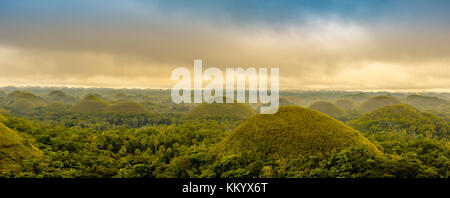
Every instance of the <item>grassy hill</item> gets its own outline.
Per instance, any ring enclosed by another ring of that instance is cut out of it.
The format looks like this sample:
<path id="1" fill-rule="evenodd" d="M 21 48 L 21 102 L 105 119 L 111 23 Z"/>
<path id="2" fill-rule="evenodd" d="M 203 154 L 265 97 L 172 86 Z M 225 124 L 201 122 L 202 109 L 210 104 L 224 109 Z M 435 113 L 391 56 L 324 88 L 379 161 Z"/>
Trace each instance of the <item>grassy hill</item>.
<path id="1" fill-rule="evenodd" d="M 355 108 L 357 106 L 355 102 L 353 100 L 347 99 L 339 99 L 335 101 L 335 105 L 336 105 L 342 109 L 346 110 L 350 110 Z"/>
<path id="2" fill-rule="evenodd" d="M 58 90 L 53 90 L 55 91 L 52 91 L 46 96 L 51 99 L 60 100 L 65 98 L 68 97 L 67 94 L 62 91 Z"/>
<path id="3" fill-rule="evenodd" d="M 141 105 L 133 101 L 126 101 L 122 102 L 119 102 L 112 104 L 108 107 L 106 111 L 108 112 L 123 113 L 148 113 L 149 111 L 147 110 Z"/>
<path id="4" fill-rule="evenodd" d="M 87 113 L 104 112 L 106 111 L 109 105 L 105 102 L 96 96 L 94 95 L 89 95 L 74 105 L 71 109 L 71 111 L 79 113 Z"/>
<path id="5" fill-rule="evenodd" d="M 223 140 L 211 150 L 221 155 L 244 155 L 253 158 L 262 157 L 277 160 L 297 161 L 308 160 L 309 156 L 318 155 L 327 157 L 346 148 L 353 147 L 365 147 L 369 150 L 376 153 L 381 153 L 377 148 L 357 131 L 339 121 L 329 116 L 314 110 L 309 109 L 296 106 L 281 106 L 276 114 L 259 114 L 255 115 L 237 127 Z"/>
<path id="6" fill-rule="evenodd" d="M 37 107 L 46 105 L 46 101 L 39 97 L 31 93 L 24 92 L 18 91 L 13 91 L 6 96 L 6 105 L 7 105 L 13 108 L 21 110 L 29 110 L 29 109 Z"/>
<path id="7" fill-rule="evenodd" d="M 336 118 L 344 115 L 345 114 L 344 110 L 332 103 L 325 101 L 317 101 L 308 107 L 308 108 L 316 110 L 331 116 Z"/>
<path id="8" fill-rule="evenodd" d="M 443 99 L 441 99 L 436 97 L 417 95 L 409 95 L 404 101 L 406 102 L 404 103 L 420 108 L 427 108 L 438 107 L 439 105 L 448 104 L 449 104 L 449 102 Z"/>
<path id="9" fill-rule="evenodd" d="M 391 96 L 387 96 L 381 95 L 383 96 L 375 96 L 370 98 L 364 102 L 359 106 L 359 110 L 364 113 L 372 112 L 372 111 L 376 110 L 385 106 L 396 104 L 400 104 L 402 102 L 396 98 Z"/>
<path id="10" fill-rule="evenodd" d="M 20 98 L 16 100 L 15 100 L 8 106 L 15 110 L 24 111 L 28 111 L 38 106 L 33 103 L 32 101 L 25 99 Z"/>
<path id="11" fill-rule="evenodd" d="M 375 133 L 381 131 L 405 131 L 410 134 L 419 135 L 425 135 L 429 132 L 433 135 L 440 137 L 449 137 L 450 129 L 447 122 L 431 114 L 422 112 L 410 106 L 403 104 L 397 104 L 384 107 L 368 114 L 363 115 L 362 117 L 350 123 L 354 128 L 363 131 Z"/>
<path id="12" fill-rule="evenodd" d="M 66 94 L 65 92 L 58 90 L 54 90 L 49 93 L 46 98 L 48 102 L 62 102 L 65 104 L 73 104 L 78 101 L 77 100 L 76 98 Z"/>
<path id="13" fill-rule="evenodd" d="M 27 142 L 14 131 L 5 126 L 4 124 L 0 123 L 0 172 L 18 171 L 21 168 L 21 164 L 23 160 L 41 156 L 42 154 L 39 149 L 38 149 Z"/>
<path id="14" fill-rule="evenodd" d="M 245 119 L 250 117 L 256 113 L 249 107 L 245 104 L 237 103 L 213 103 L 209 104 L 205 103 L 202 103 L 187 113 L 186 117 L 196 119 L 201 118 L 224 118 L 241 119 Z"/>

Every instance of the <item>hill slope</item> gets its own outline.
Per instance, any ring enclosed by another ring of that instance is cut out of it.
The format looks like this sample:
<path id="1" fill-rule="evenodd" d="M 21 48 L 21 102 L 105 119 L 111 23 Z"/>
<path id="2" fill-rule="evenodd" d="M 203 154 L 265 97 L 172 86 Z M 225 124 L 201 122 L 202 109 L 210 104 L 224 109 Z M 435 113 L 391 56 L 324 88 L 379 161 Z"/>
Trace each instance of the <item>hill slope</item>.
<path id="1" fill-rule="evenodd" d="M 107 110 L 108 106 L 108 104 L 96 96 L 92 95 L 89 95 L 74 105 L 71 109 L 71 111 L 79 113 L 88 113 L 103 112 Z"/>
<path id="2" fill-rule="evenodd" d="M 372 152 L 381 153 L 378 149 L 357 131 L 325 114 L 309 109 L 296 106 L 281 106 L 276 114 L 259 114 L 255 115 L 240 125 L 234 130 L 223 140 L 214 147 L 212 151 L 222 155 L 237 155 L 241 154 L 251 157 L 262 156 L 266 158 L 294 161 L 301 159 L 307 159 L 309 156 L 318 155 L 325 157 L 349 147 L 365 147 Z"/>
<path id="3" fill-rule="evenodd" d="M 332 103 L 324 101 L 318 101 L 309 106 L 308 108 L 316 110 L 331 116 L 336 118 L 344 115 L 346 113 L 341 108 Z"/>
<path id="4" fill-rule="evenodd" d="M 440 105 L 447 104 L 448 104 L 448 101 L 435 97 L 426 96 L 418 95 L 410 95 L 405 99 L 405 103 L 419 108 L 427 108 L 436 107 Z"/>
<path id="5" fill-rule="evenodd" d="M 238 103 L 214 103 L 208 104 L 206 103 L 202 103 L 187 113 L 187 118 L 195 118 L 193 119 L 202 118 L 223 118 L 244 119 L 248 118 L 251 116 L 255 114 L 255 113 L 251 108 L 244 104 Z"/>
<path id="6" fill-rule="evenodd" d="M 359 108 L 361 112 L 366 113 L 376 110 L 385 106 L 396 104 L 400 104 L 401 103 L 397 98 L 390 96 L 376 96 L 372 97 L 367 100 L 360 105 Z"/>
<path id="7" fill-rule="evenodd" d="M 356 107 L 356 103 L 352 100 L 348 99 L 339 99 L 335 101 L 335 105 L 336 105 L 342 109 L 346 110 L 350 110 L 355 108 Z"/>
<path id="8" fill-rule="evenodd" d="M 40 156 L 41 152 L 33 146 L 27 143 L 14 131 L 5 126 L 4 124 L 0 123 L 0 172 L 17 171 L 21 166 L 21 164 L 24 159 L 28 159 Z"/>
<path id="9" fill-rule="evenodd" d="M 52 100 L 62 100 L 66 98 L 67 96 L 68 98 L 67 94 L 62 91 L 58 90 L 53 90 L 55 91 L 52 91 L 46 96 Z"/>
<path id="10" fill-rule="evenodd" d="M 48 102 L 61 102 L 65 104 L 73 104 L 78 101 L 77 100 L 77 99 L 73 97 L 68 95 L 64 92 L 59 90 L 54 90 L 49 93 L 46 98 Z"/>
<path id="11" fill-rule="evenodd" d="M 404 130 L 408 133 L 418 135 L 424 135 L 428 132 L 439 137 L 449 137 L 449 127 L 447 122 L 431 114 L 421 112 L 410 106 L 403 104 L 397 104 L 384 107 L 368 114 L 363 115 L 362 117 L 350 123 L 350 125 L 359 130 L 374 133 L 380 131 L 400 131 Z"/>
<path id="12" fill-rule="evenodd" d="M 16 109 L 23 110 L 28 110 L 35 107 L 42 106 L 46 105 L 46 101 L 41 98 L 31 93 L 29 93 L 18 91 L 14 91 L 10 93 L 9 93 L 6 98 L 6 104 L 11 107 Z"/>
<path id="13" fill-rule="evenodd" d="M 0 116 L 0 123 L 6 122 L 7 121 L 7 117 L 6 119 L 1 113 Z"/>

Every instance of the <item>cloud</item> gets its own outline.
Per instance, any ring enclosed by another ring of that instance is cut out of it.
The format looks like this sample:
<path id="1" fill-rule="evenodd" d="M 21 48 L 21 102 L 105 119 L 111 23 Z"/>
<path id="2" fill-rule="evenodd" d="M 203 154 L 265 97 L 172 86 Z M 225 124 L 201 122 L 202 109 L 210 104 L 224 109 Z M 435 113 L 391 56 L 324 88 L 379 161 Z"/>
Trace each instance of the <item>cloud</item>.
<path id="1" fill-rule="evenodd" d="M 390 7 L 374 4 L 375 10 L 369 14 L 364 14 L 370 7 L 357 1 L 338 2 L 332 0 L 330 6 L 308 3 L 290 6 L 292 2 L 265 4 L 249 1 L 242 4 L 230 1 L 211 3 L 196 1 L 192 3 L 157 1 L 147 2 L 131 1 L 96 1 L 92 3 L 72 1 L 68 4 L 51 2 L 46 4 L 7 5 L 0 8 L 0 39 L 0 84 L 7 85 L 21 84 L 126 87 L 171 87 L 170 72 L 175 67 L 192 67 L 193 59 L 203 59 L 207 66 L 220 67 L 280 67 L 281 88 L 319 89 L 450 89 L 448 80 L 450 75 L 448 71 L 450 46 L 449 29 L 444 24 L 447 15 L 440 9 L 431 16 L 428 4 L 403 3 L 404 8 L 388 0 Z M 418 18 L 416 11 L 407 11 L 409 6 L 423 6 Z M 421 20 L 411 20 L 404 16 L 412 16 Z M 17 14 L 19 10 L 28 12 Z"/>

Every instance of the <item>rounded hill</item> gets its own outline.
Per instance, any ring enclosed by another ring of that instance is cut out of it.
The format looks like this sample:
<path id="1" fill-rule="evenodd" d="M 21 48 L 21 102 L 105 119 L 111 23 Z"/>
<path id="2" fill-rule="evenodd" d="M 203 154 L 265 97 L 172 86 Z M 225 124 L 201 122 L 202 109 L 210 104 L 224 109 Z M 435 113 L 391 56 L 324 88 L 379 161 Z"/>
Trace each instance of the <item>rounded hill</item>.
<path id="1" fill-rule="evenodd" d="M 250 117 L 256 113 L 253 110 L 245 104 L 237 103 L 202 103 L 193 109 L 189 111 L 186 117 L 188 118 L 192 118 L 196 119 L 201 118 L 224 118 L 241 119 L 245 119 Z"/>
<path id="2" fill-rule="evenodd" d="M 41 156 L 40 150 L 33 146 L 29 143 L 25 141 L 14 131 L 5 126 L 4 124 L 0 123 L 0 172 L 18 171 L 20 168 L 23 160 Z"/>
<path id="3" fill-rule="evenodd" d="M 89 95 L 74 105 L 71 109 L 73 112 L 82 113 L 89 113 L 102 112 L 106 111 L 109 105 L 105 102 L 96 96 L 94 95 Z"/>
<path id="4" fill-rule="evenodd" d="M 370 98 L 364 102 L 359 106 L 360 111 L 364 113 L 366 113 L 371 112 L 378 109 L 389 105 L 400 104 L 401 102 L 396 98 L 395 97 L 382 95 L 383 96 L 375 96 Z"/>
<path id="5" fill-rule="evenodd" d="M 419 135 L 426 135 L 428 132 L 438 137 L 449 137 L 450 129 L 447 122 L 431 114 L 422 112 L 410 106 L 403 104 L 397 104 L 384 107 L 373 112 L 364 115 L 360 118 L 350 123 L 355 129 L 362 131 L 375 133 L 381 131 L 405 131 L 410 134 Z"/>
<path id="6" fill-rule="evenodd" d="M 355 108 L 356 107 L 356 103 L 352 100 L 348 99 L 339 99 L 335 101 L 335 105 L 336 105 L 342 109 L 346 110 L 350 110 Z"/>
<path id="7" fill-rule="evenodd" d="M 299 160 L 305 160 L 312 156 L 319 155 L 323 157 L 327 157 L 346 148 L 355 147 L 364 147 L 373 152 L 377 153 L 381 153 L 377 148 L 357 131 L 337 120 L 329 116 L 314 110 L 309 109 L 296 106 L 281 106 L 276 114 L 258 114 L 253 116 L 237 127 L 223 140 L 214 147 L 212 151 L 221 155 L 233 155 L 258 156 L 262 156 L 269 159 L 294 161 Z"/>
<path id="8" fill-rule="evenodd" d="M 47 96 L 50 98 L 56 98 L 58 99 L 68 97 L 67 94 L 66 95 L 63 91 L 57 90 L 53 90 L 55 91 L 51 91 Z"/>
<path id="9" fill-rule="evenodd" d="M 46 98 L 48 102 L 61 102 L 65 104 L 73 104 L 78 101 L 77 100 L 77 99 L 73 97 L 68 95 L 64 92 L 60 90 L 54 90 L 49 93 Z"/>
<path id="10" fill-rule="evenodd" d="M 13 102 L 9 104 L 9 107 L 13 108 L 13 109 L 21 111 L 25 111 L 30 110 L 38 106 L 31 101 L 26 99 L 20 98 L 13 101 Z"/>
<path id="11" fill-rule="evenodd" d="M 308 108 L 316 110 L 331 116 L 336 118 L 337 117 L 343 116 L 345 114 L 344 110 L 332 103 L 325 101 L 317 101 L 308 107 Z"/>
<path id="12" fill-rule="evenodd" d="M 147 110 L 141 105 L 133 101 L 124 101 L 122 102 L 118 102 L 110 105 L 107 110 L 108 112 L 121 113 L 148 113 L 149 111 Z"/>
<path id="13" fill-rule="evenodd" d="M 427 108 L 436 107 L 440 105 L 446 104 L 450 103 L 448 101 L 435 97 L 419 95 L 410 95 L 405 99 L 405 103 L 420 108 Z"/>
<path id="14" fill-rule="evenodd" d="M 6 104 L 10 106 L 17 107 L 21 107 L 22 104 L 26 104 L 27 108 L 29 106 L 33 108 L 35 107 L 42 106 L 46 105 L 46 102 L 41 98 L 31 93 L 18 91 L 14 91 L 10 93 L 9 93 L 6 98 Z"/>

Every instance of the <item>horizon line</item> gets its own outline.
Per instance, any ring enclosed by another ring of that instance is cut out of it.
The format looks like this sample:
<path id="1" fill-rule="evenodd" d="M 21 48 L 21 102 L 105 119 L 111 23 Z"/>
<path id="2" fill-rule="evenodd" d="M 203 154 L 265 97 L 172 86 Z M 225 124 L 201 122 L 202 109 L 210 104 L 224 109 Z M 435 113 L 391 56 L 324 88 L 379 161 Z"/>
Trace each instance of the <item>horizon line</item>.
<path id="1" fill-rule="evenodd" d="M 450 93 L 450 88 L 446 89 L 437 88 L 429 89 L 322 89 L 292 88 L 284 88 L 286 89 L 279 88 L 280 91 L 310 91 L 315 92 L 313 91 L 321 92 L 319 91 L 338 92 L 381 92 L 404 93 L 431 92 L 434 93 Z M 11 87 L 18 88 L 49 88 L 47 89 L 54 88 L 77 89 L 113 89 L 118 90 L 122 89 L 155 90 L 169 90 L 173 88 L 157 87 L 112 87 L 90 86 L 84 86 L 52 85 L 42 85 L 38 86 L 34 85 L 0 85 L 0 89 L 3 89 Z M 192 91 L 197 89 L 191 88 Z M 249 89 L 244 89 L 247 91 Z M 239 89 L 234 89 L 237 90 Z"/>

